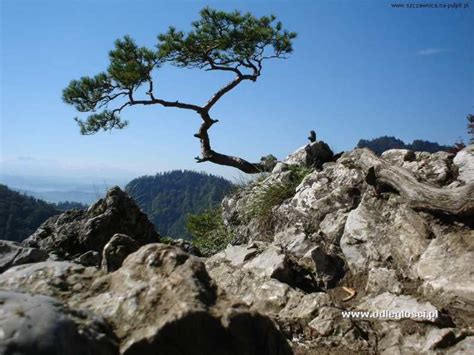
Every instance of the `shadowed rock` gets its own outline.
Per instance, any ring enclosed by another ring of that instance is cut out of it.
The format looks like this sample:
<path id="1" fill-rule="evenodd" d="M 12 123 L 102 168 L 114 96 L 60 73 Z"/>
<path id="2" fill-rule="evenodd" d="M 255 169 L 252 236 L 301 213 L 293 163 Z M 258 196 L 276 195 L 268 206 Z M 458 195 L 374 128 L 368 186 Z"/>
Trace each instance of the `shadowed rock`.
<path id="1" fill-rule="evenodd" d="M 5 291 L 0 291 L 0 353 L 4 355 L 32 355 L 65 354 L 73 355 L 94 354 L 108 355 L 119 354 L 117 340 L 105 322 L 84 312 L 71 311 L 66 308 L 56 299 L 47 296 Z"/>
<path id="2" fill-rule="evenodd" d="M 136 251 L 139 247 L 138 243 L 135 240 L 128 236 L 123 234 L 115 234 L 105 246 L 102 253 L 102 269 L 107 272 L 111 272 L 116 270 L 121 267 L 123 262 L 128 255 Z"/>
<path id="3" fill-rule="evenodd" d="M 128 256 L 118 270 L 107 274 L 92 267 L 87 268 L 70 262 L 51 261 L 15 267 L 0 276 L 0 288 L 13 288 L 30 292 L 38 292 L 62 299 L 70 309 L 83 309 L 103 317 L 109 322 L 120 341 L 120 351 L 124 354 L 203 354 L 256 355 L 291 354 L 291 349 L 272 321 L 266 316 L 250 310 L 246 306 L 227 297 L 218 289 L 208 274 L 202 261 L 176 247 L 157 243 L 146 245 Z"/>
<path id="4" fill-rule="evenodd" d="M 6 270 L 11 267 L 18 265 L 43 261 L 47 259 L 49 254 L 36 248 L 23 247 L 21 244 L 14 242 L 10 241 L 0 240 L 0 274 Z"/>
<path id="5" fill-rule="evenodd" d="M 23 242 L 24 246 L 36 247 L 49 253 L 53 252 L 63 258 L 70 259 L 92 250 L 101 253 L 103 248 L 115 234 L 119 233 L 128 235 L 140 245 L 159 241 L 159 236 L 155 231 L 153 225 L 132 199 L 118 187 L 112 187 L 105 196 L 85 211 L 73 210 L 51 218 L 42 224 L 37 231 Z"/>

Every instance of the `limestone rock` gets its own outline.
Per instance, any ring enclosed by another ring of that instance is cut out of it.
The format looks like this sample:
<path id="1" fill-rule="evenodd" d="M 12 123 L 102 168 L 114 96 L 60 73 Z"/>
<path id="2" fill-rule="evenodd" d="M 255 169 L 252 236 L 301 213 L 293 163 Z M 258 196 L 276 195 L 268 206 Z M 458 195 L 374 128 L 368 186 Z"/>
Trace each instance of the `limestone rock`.
<path id="1" fill-rule="evenodd" d="M 117 270 L 122 264 L 126 257 L 130 254 L 134 252 L 139 248 L 139 244 L 135 240 L 128 236 L 123 234 L 115 234 L 105 246 L 102 252 L 102 269 L 107 272 L 111 272 Z"/>
<path id="2" fill-rule="evenodd" d="M 373 268 L 368 271 L 368 277 L 365 292 L 370 294 L 377 295 L 386 291 L 388 291 L 394 294 L 400 294 L 402 290 L 401 285 L 397 278 L 396 271 L 382 267 L 380 268 Z"/>
<path id="3" fill-rule="evenodd" d="M 252 244 L 244 246 L 238 246 L 240 245 L 232 246 L 234 245 L 229 245 L 221 252 L 210 258 L 214 260 L 224 261 L 235 267 L 241 266 L 247 261 L 259 253 L 258 247 L 256 243 L 252 243 Z"/>
<path id="4" fill-rule="evenodd" d="M 353 273 L 367 272 L 371 267 L 384 266 L 394 261 L 402 273 L 407 276 L 412 274 L 414 265 L 427 246 L 430 233 L 424 220 L 416 213 L 401 202 L 398 196 L 390 196 L 388 200 L 382 200 L 371 194 L 366 194 L 358 207 L 349 213 L 341 241 L 341 248 L 349 267 Z"/>
<path id="5" fill-rule="evenodd" d="M 5 355 L 22 354 L 26 355 L 47 354 L 69 354 L 73 355 L 94 354 L 102 354 L 107 355 L 118 354 L 117 340 L 107 324 L 102 320 L 84 312 L 72 311 L 62 306 L 60 302 L 52 297 L 7 291 L 0 291 L 0 353 Z"/>
<path id="6" fill-rule="evenodd" d="M 308 144 L 300 148 L 296 151 L 283 160 L 283 163 L 289 165 L 297 165 L 311 167 L 315 167 L 320 169 L 324 163 L 329 162 L 333 160 L 334 154 L 327 144 L 321 141 L 317 141 Z"/>
<path id="7" fill-rule="evenodd" d="M 474 336 L 469 336 L 462 340 L 451 348 L 449 348 L 446 352 L 446 354 L 451 355 L 459 355 L 472 354 L 474 351 Z"/>
<path id="8" fill-rule="evenodd" d="M 244 269 L 248 269 L 262 276 L 265 276 L 277 279 L 277 280 L 288 283 L 291 282 L 292 276 L 292 272 L 288 265 L 287 259 L 285 255 L 280 248 L 276 247 L 270 246 L 261 253 L 252 259 L 244 265 Z"/>
<path id="9" fill-rule="evenodd" d="M 42 224 L 37 231 L 23 242 L 24 246 L 36 247 L 47 252 L 53 252 L 63 258 L 73 258 L 91 250 L 101 253 L 104 246 L 116 233 L 122 233 L 128 235 L 134 239 L 141 245 L 159 241 L 153 225 L 130 197 L 117 187 L 113 187 L 108 191 L 106 196 L 91 206 L 87 211 L 75 210 L 68 211 L 60 215 L 52 217 Z"/>
<path id="10" fill-rule="evenodd" d="M 196 256 L 201 257 L 202 255 L 201 251 L 195 246 L 193 244 L 191 241 L 182 239 L 171 239 L 166 242 L 167 244 L 175 246 L 187 253 Z"/>
<path id="11" fill-rule="evenodd" d="M 91 294 L 91 285 L 93 280 L 99 276 L 97 268 L 93 267 L 85 267 L 76 263 L 64 261 L 44 261 L 39 263 L 21 265 L 13 267 L 9 269 L 0 275 L 0 289 L 13 290 L 17 290 L 24 292 L 47 295 L 61 299 L 67 298 L 69 303 L 80 302 Z"/>
<path id="12" fill-rule="evenodd" d="M 472 203 L 472 181 L 474 174 L 470 173 L 472 148 L 468 147 L 456 155 L 444 152 L 431 153 L 402 150 L 386 151 L 380 159 L 367 149 L 356 149 L 326 163 L 306 176 L 293 195 L 272 209 L 268 235 L 261 236 L 254 220 L 246 218 L 246 210 L 263 186 L 284 181 L 289 165 L 307 166 L 307 152 L 303 147 L 275 167 L 273 172 L 257 183 L 246 188 L 224 201 L 224 220 L 228 228 L 238 236 L 236 244 L 206 261 L 210 275 L 222 289 L 254 308 L 275 317 L 298 353 L 323 353 L 356 351 L 387 354 L 447 351 L 463 338 L 458 335 L 460 328 L 469 326 L 474 321 L 472 273 L 470 262 L 473 258 Z M 432 315 L 443 308 L 438 318 L 429 320 L 411 318 L 403 320 L 383 319 L 341 319 L 340 310 L 353 310 L 425 312 Z M 353 288 L 358 292 L 353 299 L 343 302 L 342 286 Z M 282 266 L 291 273 L 290 279 L 274 278 L 271 273 Z M 321 289 L 327 291 L 328 302 L 312 302 L 308 295 L 322 295 Z M 404 178 L 389 180 L 390 173 Z M 256 246 L 252 243 L 259 240 L 266 242 Z M 438 202 L 430 204 L 430 196 Z M 296 312 L 298 303 L 303 306 Z"/>
<path id="13" fill-rule="evenodd" d="M 424 281 L 422 290 L 427 297 L 436 299 L 439 303 L 445 307 L 449 307 L 457 311 L 459 317 L 464 320 L 467 324 L 471 324 L 474 320 L 474 283 L 472 263 L 474 259 L 474 230 L 466 231 L 457 231 L 452 228 L 448 231 L 440 231 L 440 233 L 429 245 L 421 256 L 419 261 L 416 266 L 417 275 Z"/>
<path id="14" fill-rule="evenodd" d="M 326 289 L 334 287 L 339 280 L 343 277 L 345 273 L 343 260 L 335 253 L 327 253 L 322 246 L 316 246 L 305 254 L 304 259 L 306 261 L 311 260 L 310 268 L 314 278 L 322 288 Z"/>
<path id="15" fill-rule="evenodd" d="M 48 254 L 45 252 L 35 248 L 24 247 L 20 244 L 15 242 L 10 241 L 0 240 L 0 274 L 6 270 L 11 267 L 18 265 L 37 262 L 46 260 L 48 258 Z"/>
<path id="16" fill-rule="evenodd" d="M 85 266 L 98 266 L 100 263 L 100 258 L 101 260 L 100 254 L 96 251 L 91 250 L 87 252 L 86 252 L 73 260 L 75 262 Z"/>
<path id="17" fill-rule="evenodd" d="M 452 329 L 448 328 L 439 329 L 437 328 L 432 328 L 425 336 L 425 343 L 422 349 L 422 352 L 426 352 L 440 348 L 444 348 L 455 343 L 456 337 Z"/>
<path id="18" fill-rule="evenodd" d="M 457 153 L 452 162 L 457 166 L 458 170 L 458 175 L 457 179 L 464 183 L 474 182 L 474 145 L 472 144 Z"/>
<path id="19" fill-rule="evenodd" d="M 204 354 L 282 354 L 290 354 L 290 347 L 269 317 L 250 310 L 240 302 L 236 302 L 222 294 L 209 276 L 202 261 L 173 246 L 155 243 L 146 245 L 127 257 L 120 268 L 113 272 L 105 273 L 92 267 L 87 268 L 71 262 L 52 261 L 12 267 L 0 276 L 0 288 L 15 289 L 54 296 L 62 300 L 70 309 L 82 309 L 102 317 L 108 321 L 120 341 L 120 351 L 124 354 L 160 353 L 169 354 L 195 354 L 197 349 Z M 192 335 L 183 341 L 183 333 Z"/>
<path id="20" fill-rule="evenodd" d="M 286 252 L 291 254 L 299 258 L 303 257 L 307 252 L 314 248 L 314 241 L 303 231 L 294 226 L 278 233 L 274 237 L 274 244 L 281 246 Z"/>
<path id="21" fill-rule="evenodd" d="M 125 354 L 136 354 L 149 352 L 173 354 L 192 354 L 197 349 L 207 354 L 238 354 L 242 353 L 255 354 L 287 354 L 288 349 L 280 334 L 269 319 L 226 301 L 223 297 L 219 298 L 216 287 L 206 271 L 204 264 L 196 258 L 174 247 L 161 244 L 149 244 L 127 257 L 120 269 L 97 280 L 94 287 L 105 291 L 87 301 L 85 305 L 112 321 L 117 334 L 122 340 L 121 351 Z M 268 336 L 268 342 L 258 342 L 263 335 Z M 183 342 L 182 334 L 194 334 Z M 162 315 L 150 318 L 150 314 Z M 117 304 L 116 299 L 122 299 L 121 303 Z"/>
<path id="22" fill-rule="evenodd" d="M 310 322 L 309 322 L 308 326 L 320 336 L 339 335 L 341 336 L 348 332 L 352 327 L 352 322 L 348 319 L 342 318 L 341 311 L 340 309 L 332 307 L 325 307 L 320 310 L 319 315 Z"/>
<path id="23" fill-rule="evenodd" d="M 387 151 L 380 159 L 367 149 L 357 149 L 329 159 L 313 159 L 323 145 L 312 143 L 292 154 L 268 173 L 225 199 L 222 204 L 224 225 L 235 237 L 227 248 L 209 258 L 199 258 L 189 243 L 176 241 L 173 245 L 151 244 L 157 238 L 149 223 L 121 191 L 116 189 L 86 212 L 69 212 L 47 222 L 25 243 L 49 252 L 49 260 L 14 266 L 18 245 L 8 246 L 3 257 L 8 269 L 0 275 L 0 288 L 50 296 L 63 304 L 63 309 L 102 316 L 116 334 L 122 353 L 211 354 L 309 354 L 323 353 L 416 354 L 469 353 L 473 346 L 471 326 L 474 320 L 474 289 L 471 266 L 473 258 L 472 146 L 455 155 L 441 152 L 433 154 L 399 150 Z M 313 169 L 285 199 L 271 207 L 269 218 L 263 222 L 249 212 L 263 191 L 290 181 L 295 164 Z M 342 311 L 413 312 L 403 316 L 399 313 L 385 314 L 385 318 L 344 318 Z M 102 268 L 98 268 L 86 260 L 101 252 Z M 353 298 L 345 299 L 348 287 L 357 291 Z M 183 334 L 193 334 L 183 342 Z M 287 339 L 291 341 L 292 350 L 288 349 Z"/>
<path id="24" fill-rule="evenodd" d="M 447 185 L 453 181 L 457 174 L 457 172 L 453 166 L 453 154 L 442 151 L 434 153 L 422 152 L 415 152 L 404 149 L 392 149 L 384 152 L 381 156 L 381 158 L 411 171 L 416 176 L 419 181 L 428 182 L 437 186 L 443 186 Z"/>

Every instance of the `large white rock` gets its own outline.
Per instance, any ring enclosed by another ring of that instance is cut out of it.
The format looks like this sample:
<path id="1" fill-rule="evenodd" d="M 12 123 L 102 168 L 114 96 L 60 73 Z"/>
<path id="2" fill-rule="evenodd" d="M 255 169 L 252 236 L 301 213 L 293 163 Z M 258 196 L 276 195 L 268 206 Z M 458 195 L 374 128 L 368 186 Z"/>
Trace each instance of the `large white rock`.
<path id="1" fill-rule="evenodd" d="M 435 296 L 441 300 L 445 305 L 450 304 L 467 315 L 474 312 L 474 271 L 473 267 L 474 255 L 474 231 L 472 231 L 442 233 L 432 240 L 426 250 L 421 256 L 419 261 L 416 266 L 417 275 L 424 281 L 423 291 L 428 295 Z"/>
<path id="2" fill-rule="evenodd" d="M 469 146 L 458 152 L 453 160 L 454 164 L 458 167 L 459 174 L 457 179 L 465 183 L 474 182 L 474 145 L 469 145 Z"/>

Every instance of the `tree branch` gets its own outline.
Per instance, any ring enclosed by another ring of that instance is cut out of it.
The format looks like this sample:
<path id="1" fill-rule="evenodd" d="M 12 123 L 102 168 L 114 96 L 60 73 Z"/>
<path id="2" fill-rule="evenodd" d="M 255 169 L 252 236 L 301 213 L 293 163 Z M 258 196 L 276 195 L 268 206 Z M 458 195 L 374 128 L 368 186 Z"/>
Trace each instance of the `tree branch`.
<path id="1" fill-rule="evenodd" d="M 204 111 L 209 111 L 216 102 L 223 96 L 228 92 L 234 88 L 241 82 L 244 80 L 250 80 L 255 82 L 258 76 L 254 75 L 239 75 L 234 78 L 234 80 L 229 83 L 222 88 L 214 94 L 214 95 L 207 103 L 204 107 L 203 106 Z"/>
<path id="2" fill-rule="evenodd" d="M 203 109 L 202 107 L 197 105 L 185 103 L 177 101 L 169 101 L 161 99 L 153 98 L 149 100 L 135 100 L 132 95 L 133 94 L 129 93 L 129 97 L 130 101 L 129 102 L 130 106 L 139 105 L 150 105 L 157 104 L 161 105 L 165 107 L 174 107 L 178 108 L 191 110 L 200 113 Z M 152 93 L 150 93 L 150 96 L 152 96 Z"/>
<path id="3" fill-rule="evenodd" d="M 251 163 L 241 158 L 227 155 L 215 152 L 211 147 L 208 132 L 212 125 L 218 121 L 211 118 L 207 111 L 201 113 L 202 123 L 199 130 L 194 136 L 200 139 L 201 147 L 201 157 L 197 157 L 195 158 L 198 163 L 209 161 L 216 164 L 234 167 L 248 174 L 255 174 L 264 171 L 263 165 L 259 163 Z"/>

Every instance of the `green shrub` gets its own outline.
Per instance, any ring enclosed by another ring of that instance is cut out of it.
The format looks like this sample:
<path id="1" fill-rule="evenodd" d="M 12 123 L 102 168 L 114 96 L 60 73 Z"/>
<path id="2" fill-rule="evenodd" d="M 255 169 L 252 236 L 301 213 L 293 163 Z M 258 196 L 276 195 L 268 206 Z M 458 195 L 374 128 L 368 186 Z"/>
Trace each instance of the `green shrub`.
<path id="1" fill-rule="evenodd" d="M 289 175 L 287 180 L 270 184 L 265 186 L 262 186 L 248 206 L 247 217 L 257 219 L 260 230 L 264 233 L 270 232 L 272 220 L 272 211 L 274 207 L 282 204 L 286 200 L 294 196 L 297 187 L 302 181 L 312 170 L 308 168 L 294 165 L 288 166 Z"/>
<path id="2" fill-rule="evenodd" d="M 160 236 L 160 243 L 167 244 L 169 245 L 173 243 L 174 239 L 172 237 L 166 236 Z"/>
<path id="3" fill-rule="evenodd" d="M 186 222 L 187 229 L 192 236 L 192 244 L 199 249 L 204 256 L 210 256 L 224 249 L 231 240 L 231 234 L 227 231 L 222 218 L 222 212 L 220 207 L 217 208 L 209 209 L 202 213 L 194 215 L 192 214 L 188 215 Z"/>

